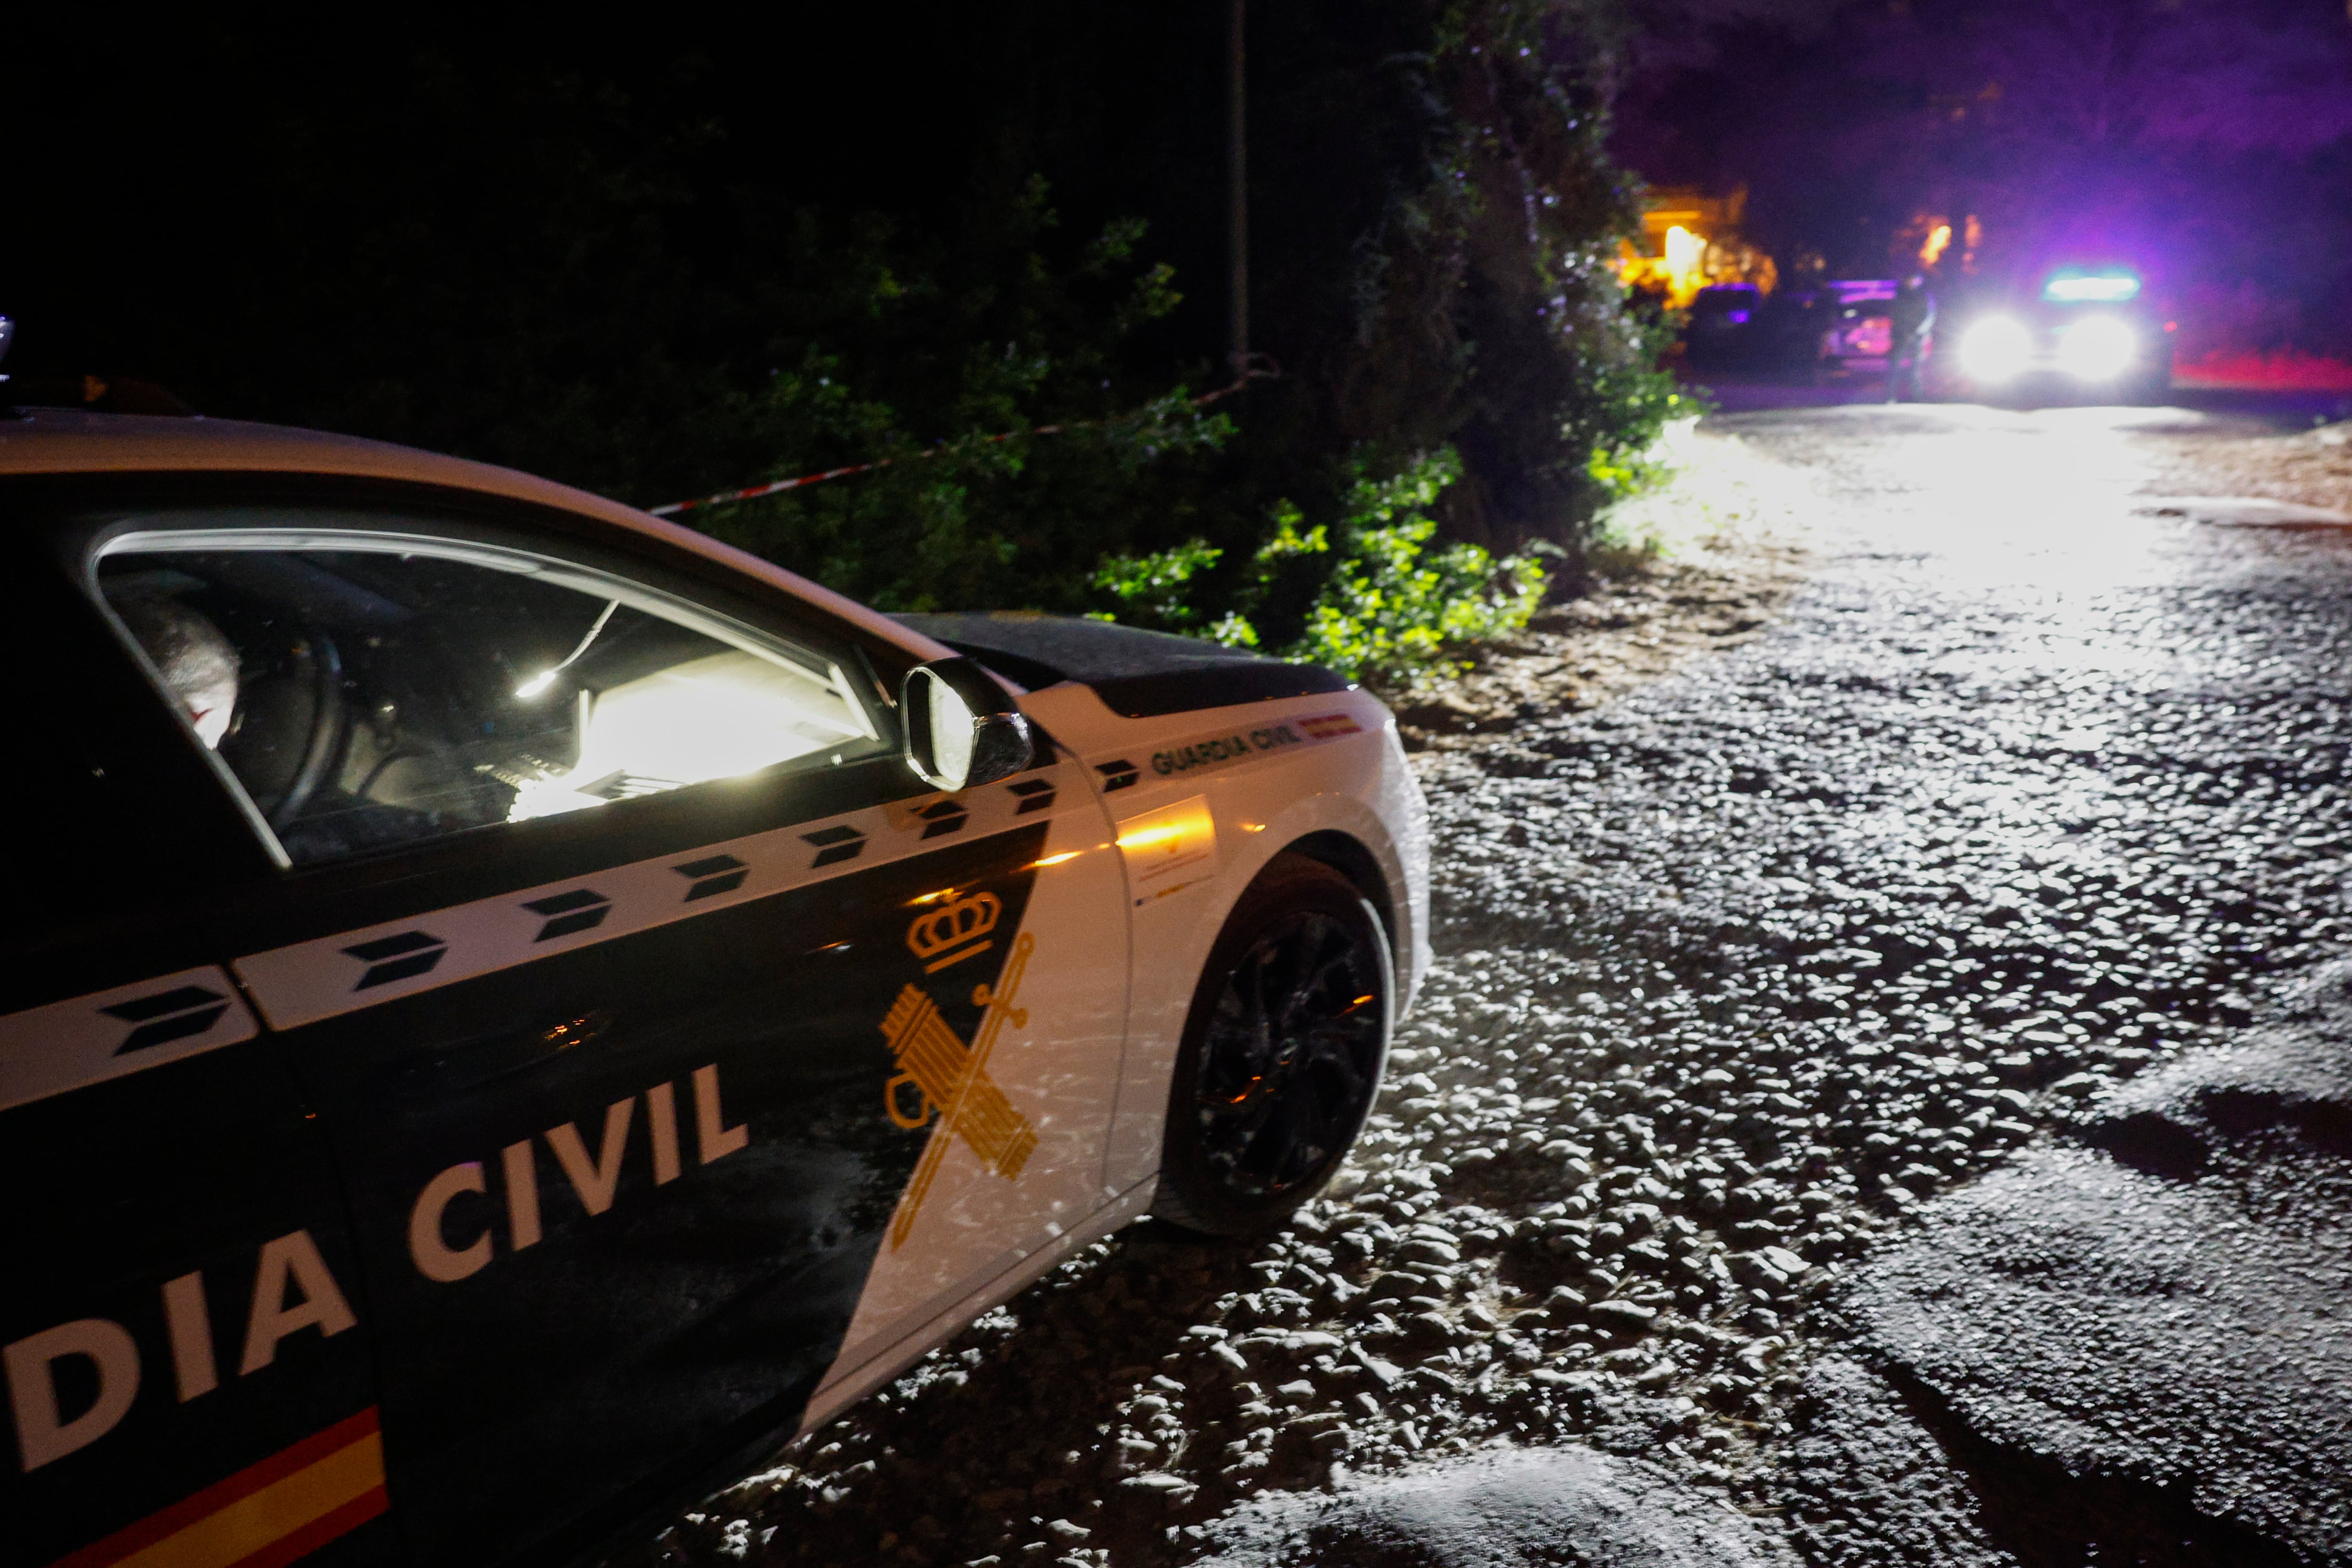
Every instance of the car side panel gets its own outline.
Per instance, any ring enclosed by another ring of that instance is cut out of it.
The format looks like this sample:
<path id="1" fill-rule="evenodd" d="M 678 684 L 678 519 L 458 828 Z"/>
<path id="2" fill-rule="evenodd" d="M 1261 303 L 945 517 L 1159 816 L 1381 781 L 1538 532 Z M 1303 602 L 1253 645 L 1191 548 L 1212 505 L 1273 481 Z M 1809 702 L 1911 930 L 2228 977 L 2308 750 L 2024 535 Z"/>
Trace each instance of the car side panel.
<path id="1" fill-rule="evenodd" d="M 811 1401 L 803 1430 L 813 1430 L 961 1330 L 971 1318 L 1016 1293 L 1076 1249 L 1148 1212 L 1155 1188 L 1169 1086 L 1182 1024 L 1207 952 L 1242 891 L 1272 858 L 1311 834 L 1344 834 L 1370 854 L 1387 891 L 1385 914 L 1394 924 L 1401 1013 L 1428 961 L 1427 814 L 1385 708 L 1358 690 L 1133 720 L 1114 713 L 1087 687 L 1066 682 L 1023 695 L 1022 709 L 1083 759 L 1108 817 L 1118 888 L 1127 910 L 1128 1000 L 1112 1123 L 1098 1163 L 1099 1186 L 1088 1209 L 1034 1248 L 1002 1248 L 994 1278 L 921 1301 L 911 1275 L 878 1263 L 845 1351 Z"/>
<path id="2" fill-rule="evenodd" d="M 1081 1205 L 1097 1184 L 1123 995 L 1120 967 L 1081 967 L 1074 988 L 1026 922 L 1039 883 L 1064 867 L 1113 858 L 1097 805 L 1075 763 L 1052 760 L 1013 779 L 950 796 L 919 795 L 246 954 L 233 964 L 300 1064 L 346 1172 L 384 1362 L 387 1462 L 421 1552 L 435 1563 L 564 1556 L 709 1458 L 792 1425 L 833 1359 L 898 1212 L 933 1213 L 908 1188 L 934 1142 L 945 1086 L 996 1013 L 1008 1014 L 999 1070 L 1021 1066 L 1030 1036 L 1085 1012 L 1110 1041 L 1092 1090 L 991 1080 L 1005 1139 L 987 1182 L 1036 1198 L 1063 1183 Z M 1116 930 L 1116 901 L 1069 926 Z"/>
<path id="3" fill-rule="evenodd" d="M 1057 782 L 1086 807 L 1057 817 L 1041 853 L 1019 931 L 1002 930 L 997 937 L 1024 966 L 1005 1026 L 988 1043 L 987 1074 L 1035 1131 L 1035 1147 L 1012 1179 L 971 1140 L 950 1136 L 942 1121 L 932 1124 L 932 1174 L 908 1185 L 874 1263 L 824 1389 L 856 1380 L 864 1368 L 899 1354 L 904 1342 L 1031 1258 L 1053 1251 L 1099 1207 L 1105 1137 L 1120 1087 L 1129 960 L 1124 876 L 1106 816 L 1076 765 L 1060 769 Z M 948 1006 L 971 987 L 973 976 L 958 967 L 926 966 L 909 981 Z M 912 934 L 946 918 L 955 889 L 930 889 L 939 901 L 919 908 Z"/>
<path id="4" fill-rule="evenodd" d="M 67 1087 L 59 1072 L 14 1080 L 36 1097 L 0 1112 L 0 1183 L 15 1197 L 0 1222 L 8 1287 L 0 1296 L 0 1333 L 13 1439 L 0 1468 L 0 1565 L 30 1568 L 68 1557 L 95 1568 L 153 1548 L 159 1561 L 211 1561 L 184 1554 L 228 1529 L 255 1552 L 306 1544 L 322 1563 L 395 1561 L 361 1278 L 321 1142 L 268 1039 L 258 1037 L 226 976 L 215 971 L 143 988 L 170 1001 L 208 992 L 215 1000 L 178 1012 L 110 1020 L 134 1060 L 140 1037 L 217 1020 L 154 1047 L 187 1055 Z M 72 1067 L 88 1058 L 81 1032 L 40 1017 L 0 1019 L 9 1061 L 55 1055 Z"/>
<path id="5" fill-rule="evenodd" d="M 12 668 L 43 670 L 22 703 L 13 842 L 0 880 L 11 899 L 9 964 L 0 967 L 0 1565 L 205 1561 L 197 1548 L 234 1542 L 237 1557 L 380 1565 L 399 1560 L 399 1523 L 384 1485 L 367 1305 L 325 1142 L 283 1059 L 184 907 L 222 864 L 202 802 L 173 801 L 168 786 L 184 735 L 79 627 L 58 584 L 13 559 L 0 586 L 0 647 Z"/>
<path id="6" fill-rule="evenodd" d="M 411 1525 L 426 1561 L 454 1564 L 584 1543 L 583 1531 L 624 1488 L 663 1485 L 672 1468 L 739 1426 L 789 1426 L 831 1358 L 924 1142 L 885 1114 L 895 1063 L 884 1026 L 919 963 L 903 946 L 912 902 L 940 879 L 985 894 L 1018 923 L 1045 830 L 1019 826 L 940 852 L 711 910 L 292 1031 L 288 1045 L 314 1065 L 322 1115 L 337 1126 L 383 1347 L 388 1455 L 394 1483 L 412 1488 Z M 957 1039 L 971 1037 L 984 1009 L 950 994 L 938 1020 Z M 979 986 L 1003 985 L 1002 949 L 966 966 Z"/>
<path id="7" fill-rule="evenodd" d="M 1083 687 L 1062 686 L 1030 694 L 1023 704 L 1085 759 L 1105 792 L 1128 875 L 1135 971 L 1118 1106 L 1105 1162 L 1104 1202 L 1155 1176 L 1175 1051 L 1207 952 L 1241 893 L 1272 858 L 1316 833 L 1343 834 L 1369 852 L 1387 888 L 1402 1010 L 1427 963 L 1426 815 L 1384 707 L 1360 690 L 1131 721 L 1112 714 Z"/>

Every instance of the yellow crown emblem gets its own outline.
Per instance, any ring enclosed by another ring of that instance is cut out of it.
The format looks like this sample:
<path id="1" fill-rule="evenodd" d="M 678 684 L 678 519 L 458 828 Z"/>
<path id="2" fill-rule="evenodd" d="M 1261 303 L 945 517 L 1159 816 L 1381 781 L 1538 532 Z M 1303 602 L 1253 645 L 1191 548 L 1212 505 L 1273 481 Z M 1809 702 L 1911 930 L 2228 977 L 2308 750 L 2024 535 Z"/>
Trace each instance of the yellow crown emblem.
<path id="1" fill-rule="evenodd" d="M 992 944 L 988 938 L 1003 913 L 1001 902 L 992 893 L 980 893 L 959 900 L 917 917 L 907 931 L 906 943 L 916 958 L 925 963 L 926 973 L 933 972 L 988 949 Z"/>

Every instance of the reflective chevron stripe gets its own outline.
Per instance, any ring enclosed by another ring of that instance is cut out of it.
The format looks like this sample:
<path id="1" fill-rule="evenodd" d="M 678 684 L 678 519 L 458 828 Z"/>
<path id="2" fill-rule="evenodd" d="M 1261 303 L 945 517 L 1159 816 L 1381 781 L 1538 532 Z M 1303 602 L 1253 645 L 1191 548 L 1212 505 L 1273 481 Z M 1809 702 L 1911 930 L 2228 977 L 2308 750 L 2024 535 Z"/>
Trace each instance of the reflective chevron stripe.
<path id="1" fill-rule="evenodd" d="M 588 946 L 943 847 L 942 836 L 978 837 L 1069 811 L 1095 809 L 1077 764 L 1063 763 L 958 795 L 856 811 L 594 872 L 573 881 L 543 885 L 240 958 L 232 965 L 272 1028 L 289 1029 L 583 946 Z M 954 812 L 929 810 L 950 801 Z"/>
<path id="2" fill-rule="evenodd" d="M 224 970 L 205 965 L 0 1016 L 0 1110 L 252 1038 L 258 1031 L 254 1019 Z"/>

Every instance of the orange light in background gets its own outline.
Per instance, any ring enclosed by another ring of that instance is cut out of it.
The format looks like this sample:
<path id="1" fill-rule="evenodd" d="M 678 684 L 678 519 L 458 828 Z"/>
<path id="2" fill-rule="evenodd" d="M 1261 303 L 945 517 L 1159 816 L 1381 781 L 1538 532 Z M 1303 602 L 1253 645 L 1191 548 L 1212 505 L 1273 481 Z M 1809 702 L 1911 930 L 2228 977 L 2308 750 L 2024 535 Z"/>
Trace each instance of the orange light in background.
<path id="1" fill-rule="evenodd" d="M 1937 265 L 1951 243 L 1954 232 L 1951 224 L 1938 222 L 1931 228 L 1918 253 L 1921 265 L 1931 268 Z"/>
<path id="2" fill-rule="evenodd" d="M 1778 281 L 1773 259 L 1740 236 L 1739 224 L 1746 198 L 1745 188 L 1713 193 L 1694 187 L 1660 187 L 1644 195 L 1640 231 L 1622 237 L 1614 270 L 1625 287 L 1677 310 L 1689 307 L 1699 292 L 1712 285 L 1744 283 L 1768 294 Z"/>
<path id="3" fill-rule="evenodd" d="M 1695 293 L 1704 281 L 1702 271 L 1707 243 L 1704 238 L 1680 225 L 1669 226 L 1664 237 L 1664 257 L 1665 268 L 1675 301 L 1679 304 Z"/>

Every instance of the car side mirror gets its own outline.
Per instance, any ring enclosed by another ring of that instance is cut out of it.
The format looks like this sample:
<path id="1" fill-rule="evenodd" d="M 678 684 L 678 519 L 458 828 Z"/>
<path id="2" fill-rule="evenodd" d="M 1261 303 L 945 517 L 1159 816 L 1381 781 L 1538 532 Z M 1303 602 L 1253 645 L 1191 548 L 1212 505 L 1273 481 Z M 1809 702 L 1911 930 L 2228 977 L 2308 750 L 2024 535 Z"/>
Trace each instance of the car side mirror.
<path id="1" fill-rule="evenodd" d="M 900 711 L 905 731 L 905 759 L 911 771 L 934 788 L 950 793 L 1009 777 L 1032 765 L 1036 752 L 1030 723 L 1003 689 L 971 658 L 959 657 L 919 666 L 909 671 L 901 688 Z"/>

